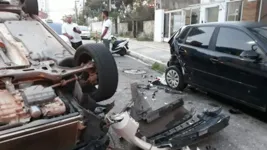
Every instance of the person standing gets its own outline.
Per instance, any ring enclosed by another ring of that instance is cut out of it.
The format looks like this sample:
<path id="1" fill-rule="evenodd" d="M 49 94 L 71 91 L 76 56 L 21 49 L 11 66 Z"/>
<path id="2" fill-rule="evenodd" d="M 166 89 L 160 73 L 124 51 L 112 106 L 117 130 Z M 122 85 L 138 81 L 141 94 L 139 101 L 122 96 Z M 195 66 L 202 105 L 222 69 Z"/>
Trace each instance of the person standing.
<path id="1" fill-rule="evenodd" d="M 81 31 L 79 29 L 77 24 L 72 22 L 72 16 L 67 16 L 66 21 L 67 22 L 62 25 L 62 34 L 66 36 L 70 41 L 73 48 L 76 49 L 80 46 L 82 45 L 82 40 L 81 35 L 80 37 Z"/>
<path id="2" fill-rule="evenodd" d="M 110 44 L 112 29 L 112 23 L 110 19 L 109 18 L 108 19 L 109 15 L 108 11 L 104 11 L 102 12 L 103 22 L 101 37 L 101 40 L 103 40 L 103 44 L 110 50 Z"/>

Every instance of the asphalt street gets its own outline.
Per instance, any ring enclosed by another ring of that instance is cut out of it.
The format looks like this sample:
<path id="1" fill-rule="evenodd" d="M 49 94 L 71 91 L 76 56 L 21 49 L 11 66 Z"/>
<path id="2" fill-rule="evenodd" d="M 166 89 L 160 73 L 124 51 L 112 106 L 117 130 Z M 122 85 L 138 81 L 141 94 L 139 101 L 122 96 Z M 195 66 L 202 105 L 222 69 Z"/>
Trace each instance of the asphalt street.
<path id="1" fill-rule="evenodd" d="M 186 95 L 184 99 L 185 103 L 185 107 L 188 109 L 194 108 L 197 110 L 197 114 L 201 112 L 211 104 L 216 104 L 222 106 L 225 114 L 231 115 L 230 124 L 228 127 L 212 136 L 209 137 L 197 144 L 192 146 L 193 147 L 197 146 L 204 150 L 206 146 L 212 146 L 219 150 L 265 150 L 267 146 L 267 126 L 265 116 L 266 114 L 262 113 L 246 107 L 239 104 L 234 103 L 226 99 L 216 96 L 210 96 L 202 92 L 193 92 L 188 89 L 184 91 Z M 119 74 L 119 85 L 116 93 L 113 98 L 112 98 L 106 102 L 115 101 L 115 107 L 112 112 L 120 112 L 123 107 L 129 103 L 131 99 L 130 84 L 136 82 L 148 83 L 149 80 L 161 75 L 156 72 L 152 70 L 145 64 L 137 60 L 127 56 L 122 57 L 120 56 L 114 55 L 117 63 Z M 146 72 L 146 78 L 143 77 L 143 75 L 129 74 L 123 72 L 128 69 L 132 69 L 144 71 Z M 112 134 L 116 145 L 121 147 L 126 150 L 130 149 L 126 143 L 119 141 L 115 134 Z M 240 109 L 241 114 L 230 114 L 228 110 L 234 107 Z M 88 41 L 84 42 L 87 43 Z"/>

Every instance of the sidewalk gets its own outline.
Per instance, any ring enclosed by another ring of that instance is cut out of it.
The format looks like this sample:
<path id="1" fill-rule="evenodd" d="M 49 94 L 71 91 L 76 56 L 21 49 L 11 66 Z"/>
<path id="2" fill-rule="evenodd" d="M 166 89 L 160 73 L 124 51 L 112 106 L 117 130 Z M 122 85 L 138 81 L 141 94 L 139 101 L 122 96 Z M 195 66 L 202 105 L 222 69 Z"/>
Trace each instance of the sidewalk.
<path id="1" fill-rule="evenodd" d="M 169 59 L 170 59 L 170 55 L 169 44 L 167 43 L 156 42 L 144 41 L 138 41 L 134 39 L 130 39 L 129 44 L 130 55 L 147 63 L 151 65 L 155 63 L 156 62 L 166 66 Z"/>

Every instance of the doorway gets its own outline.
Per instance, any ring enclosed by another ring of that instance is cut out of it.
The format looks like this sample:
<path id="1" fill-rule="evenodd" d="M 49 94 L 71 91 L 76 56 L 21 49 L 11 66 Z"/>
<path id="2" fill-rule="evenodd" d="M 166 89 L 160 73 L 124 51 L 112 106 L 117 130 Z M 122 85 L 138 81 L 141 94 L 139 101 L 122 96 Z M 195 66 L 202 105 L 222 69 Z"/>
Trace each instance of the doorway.
<path id="1" fill-rule="evenodd" d="M 164 18 L 164 41 L 168 41 L 170 37 L 174 34 L 174 32 L 178 31 L 180 28 L 181 27 L 185 25 L 185 13 L 181 10 L 176 10 L 178 11 L 166 12 L 165 11 Z"/>
<path id="2" fill-rule="evenodd" d="M 206 8 L 206 22 L 218 22 L 219 14 L 219 6 L 215 6 L 217 7 L 212 7 Z"/>

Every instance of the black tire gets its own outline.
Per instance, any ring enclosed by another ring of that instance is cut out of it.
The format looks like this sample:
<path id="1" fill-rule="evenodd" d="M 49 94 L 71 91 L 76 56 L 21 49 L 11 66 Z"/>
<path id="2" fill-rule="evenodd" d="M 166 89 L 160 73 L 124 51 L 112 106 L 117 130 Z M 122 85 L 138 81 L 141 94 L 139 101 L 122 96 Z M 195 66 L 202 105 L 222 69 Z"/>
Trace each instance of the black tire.
<path id="1" fill-rule="evenodd" d="M 106 47 L 102 44 L 84 44 L 78 48 L 75 54 L 74 59 L 76 65 L 80 65 L 81 63 L 85 63 L 91 60 L 93 60 L 95 63 L 96 68 L 98 76 L 98 88 L 97 88 L 93 85 L 87 85 L 83 87 L 83 92 L 88 93 L 94 100 L 98 102 L 109 99 L 110 98 L 114 95 L 117 89 L 118 83 L 118 73 L 117 66 L 115 60 L 112 55 Z"/>
<path id="2" fill-rule="evenodd" d="M 123 50 L 119 52 L 120 56 L 125 56 L 127 53 L 127 51 L 124 47 Z"/>
<path id="3" fill-rule="evenodd" d="M 165 79 L 167 83 L 167 85 L 171 88 L 176 90 L 183 91 L 187 86 L 187 85 L 184 80 L 184 77 L 182 73 L 178 68 L 174 66 L 169 66 L 171 67 L 168 67 L 165 73 Z M 172 81 L 170 78 L 173 74 L 173 76 L 174 81 L 173 79 Z"/>
<path id="4" fill-rule="evenodd" d="M 29 14 L 30 15 L 37 15 L 39 14 L 38 1 L 39 0 L 24 0 L 23 8 L 22 8 L 24 12 Z"/>
<path id="5" fill-rule="evenodd" d="M 71 58 L 67 58 L 63 60 L 61 62 L 60 61 L 58 65 L 64 67 L 75 67 L 75 65 L 74 58 L 70 57 Z"/>

